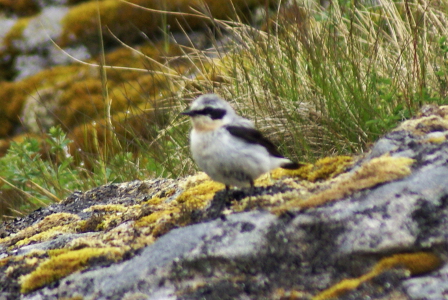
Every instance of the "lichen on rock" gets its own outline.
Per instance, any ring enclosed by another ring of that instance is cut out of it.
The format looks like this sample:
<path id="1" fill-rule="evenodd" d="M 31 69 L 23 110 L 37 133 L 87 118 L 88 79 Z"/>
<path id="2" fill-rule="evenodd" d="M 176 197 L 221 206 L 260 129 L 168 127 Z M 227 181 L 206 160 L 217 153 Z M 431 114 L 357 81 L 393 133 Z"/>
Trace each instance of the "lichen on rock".
<path id="1" fill-rule="evenodd" d="M 448 128 L 442 108 L 403 124 L 376 143 L 365 156 L 354 158 L 328 158 L 290 174 L 275 170 L 271 176 L 260 177 L 252 194 L 249 189 L 234 189 L 227 196 L 222 185 L 213 182 L 203 173 L 181 179 L 159 179 L 107 185 L 84 192 L 76 192 L 60 203 L 38 210 L 23 218 L 4 223 L 1 227 L 3 237 L 0 241 L 0 270 L 3 293 L 24 299 L 57 299 L 69 294 L 85 298 L 120 299 L 133 295 L 155 299 L 217 299 L 224 295 L 235 298 L 260 299 L 312 299 L 347 298 L 361 299 L 367 295 L 371 299 L 423 299 L 438 300 L 446 290 L 447 263 L 446 233 L 448 229 L 448 155 L 446 151 Z"/>

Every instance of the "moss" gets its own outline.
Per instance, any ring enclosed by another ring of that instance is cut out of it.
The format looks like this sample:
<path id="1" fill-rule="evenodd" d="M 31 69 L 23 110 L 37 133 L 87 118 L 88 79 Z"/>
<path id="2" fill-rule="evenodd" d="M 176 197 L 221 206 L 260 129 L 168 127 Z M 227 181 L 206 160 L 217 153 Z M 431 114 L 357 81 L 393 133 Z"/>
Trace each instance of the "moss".
<path id="1" fill-rule="evenodd" d="M 98 7 L 100 16 L 102 28 L 107 28 L 117 36 L 121 40 L 126 43 L 131 43 L 138 39 L 141 31 L 146 32 L 151 32 L 157 29 L 156 24 L 147 12 L 122 2 L 114 0 L 105 0 L 98 2 L 92 1 L 73 6 L 63 20 L 63 32 L 59 41 L 61 45 L 66 46 L 73 42 L 77 42 L 81 41 L 89 46 L 94 52 L 98 52 Z M 145 6 L 151 4 L 152 0 L 134 0 L 129 2 Z M 113 36 L 109 34 L 107 30 L 104 30 L 104 38 L 106 43 L 113 42 Z"/>
<path id="2" fill-rule="evenodd" d="M 353 161 L 353 157 L 343 156 L 337 156 L 335 157 L 326 157 L 318 160 L 314 165 L 308 164 L 296 170 L 291 170 L 277 169 L 273 171 L 272 175 L 275 179 L 287 176 L 290 177 L 296 177 L 300 178 L 305 179 L 311 182 L 315 182 L 319 180 L 325 180 L 336 176 L 345 171 L 348 167 L 352 165 Z"/>
<path id="3" fill-rule="evenodd" d="M 57 118 L 65 128 L 72 128 L 87 121 L 95 120 L 101 118 L 105 115 L 105 111 L 106 103 L 103 94 L 103 87 L 100 79 L 94 78 L 86 78 L 85 80 L 73 82 L 72 84 L 65 89 L 59 98 L 58 105 L 53 112 Z M 122 104 L 115 102 L 112 105 L 111 109 L 123 109 Z"/>
<path id="4" fill-rule="evenodd" d="M 0 104 L 2 108 L 0 112 L 0 137 L 6 137 L 13 132 L 14 125 L 18 124 L 19 120 L 17 117 L 20 113 L 25 99 L 25 93 L 21 90 L 24 86 L 20 84 L 8 82 L 0 82 Z"/>
<path id="5" fill-rule="evenodd" d="M 55 257 L 68 252 L 71 250 L 64 248 L 60 248 L 62 249 L 52 249 L 47 251 L 48 256 L 51 257 Z"/>
<path id="6" fill-rule="evenodd" d="M 146 110 L 154 106 L 153 103 L 154 102 L 161 98 L 161 95 L 165 95 L 171 91 L 176 89 L 173 84 L 168 70 L 164 70 L 167 72 L 163 75 L 151 74 L 138 74 L 138 72 L 133 72 L 136 78 L 132 80 L 126 78 L 112 86 L 109 90 L 109 95 L 113 103 L 116 102 L 124 108 L 124 104 L 126 104 L 126 110 L 132 111 L 132 114 L 141 114 Z M 123 74 L 128 71 L 122 71 L 116 72 L 114 77 L 134 77 Z M 117 108 L 114 108 L 113 112 L 118 112 Z"/>
<path id="7" fill-rule="evenodd" d="M 4 0 L 0 1 L 0 7 L 3 11 L 5 10 L 10 11 L 19 16 L 27 16 L 35 14 L 38 12 L 39 8 L 35 0 L 19 0 L 7 1 Z"/>
<path id="8" fill-rule="evenodd" d="M 13 257 L 5 257 L 7 258 L 0 259 L 0 267 L 2 267 L 8 263 L 12 258 Z"/>
<path id="9" fill-rule="evenodd" d="M 165 82 L 170 75 L 175 75 L 167 57 L 175 57 L 180 56 L 183 54 L 178 45 L 170 43 L 167 48 L 164 42 L 159 42 L 155 44 L 147 44 L 130 49 L 128 48 L 120 48 L 107 54 L 105 58 L 107 65 L 123 67 L 129 68 L 129 70 L 121 69 L 106 69 L 108 81 L 117 82 L 131 82 L 135 81 L 142 82 L 149 83 L 148 89 L 156 85 L 160 87 L 159 81 Z M 130 69 L 132 68 L 161 71 L 163 75 L 143 73 Z M 180 61 L 184 65 L 184 61 L 175 60 L 176 64 L 172 64 L 178 66 Z M 137 85 L 131 85 L 135 88 L 144 88 Z M 165 84 L 165 88 L 169 87 Z"/>
<path id="10" fill-rule="evenodd" d="M 313 196 L 305 200 L 298 200 L 292 201 L 281 207 L 276 211 L 279 212 L 290 209 L 303 208 L 309 208 L 319 206 L 331 201 L 345 197 L 355 192 L 363 189 L 370 188 L 382 183 L 400 179 L 408 176 L 411 172 L 411 166 L 414 162 L 413 159 L 402 157 L 390 157 L 389 155 L 385 155 L 378 158 L 375 158 L 362 165 L 358 170 L 336 183 L 328 189 Z"/>
<path id="11" fill-rule="evenodd" d="M 59 300 L 83 300 L 84 298 L 84 297 L 79 295 L 80 296 L 67 297 L 63 297 L 57 299 Z"/>
<path id="12" fill-rule="evenodd" d="M 14 42 L 22 38 L 23 31 L 25 30 L 29 23 L 31 19 L 32 18 L 20 18 L 14 25 L 6 35 L 3 40 L 3 46 L 10 50 L 8 51 L 13 51 L 11 50 L 14 49 Z M 9 54 L 13 54 L 10 52 L 9 53 Z M 4 53 L 6 54 L 9 52 Z"/>
<path id="13" fill-rule="evenodd" d="M 108 248 L 89 248 L 72 251 L 53 256 L 48 260 L 42 263 L 31 273 L 20 278 L 21 288 L 21 293 L 28 293 L 38 288 L 42 287 L 55 281 L 72 273 L 82 269 L 88 266 L 90 260 L 94 258 L 102 257 L 107 260 L 116 261 L 120 260 L 123 254 L 121 250 L 117 248 L 112 247 Z"/>
<path id="14" fill-rule="evenodd" d="M 6 286 L 9 284 L 7 278 L 14 278 L 15 281 L 20 275 L 29 273 L 30 271 L 35 269 L 40 262 L 49 257 L 44 250 L 34 249 L 24 255 L 10 256 L 8 260 L 4 266 L 1 271 L 5 280 L 5 282 L 2 281 L 2 288 L 4 282 Z M 13 286 L 18 286 L 15 282 Z"/>
<path id="15" fill-rule="evenodd" d="M 154 197 L 149 200 L 142 203 L 142 207 L 145 204 L 152 206 L 155 205 L 159 205 L 163 203 L 166 199 L 166 197 L 162 197 L 162 198 L 155 196 L 157 197 Z"/>
<path id="16" fill-rule="evenodd" d="M 19 247 L 33 243 L 39 243 L 45 241 L 50 240 L 61 234 L 72 233 L 74 233 L 78 231 L 78 222 L 74 222 L 72 223 L 59 226 L 55 226 L 50 229 L 47 230 L 36 234 L 28 238 L 25 238 L 19 241 L 14 245 L 17 247 Z"/>
<path id="17" fill-rule="evenodd" d="M 285 300 L 300 300 L 309 299 L 311 298 L 310 295 L 309 296 L 307 292 L 300 291 L 296 291 L 292 290 L 293 291 L 288 291 L 282 288 L 280 288 L 276 290 L 274 294 L 274 299 Z"/>
<path id="18" fill-rule="evenodd" d="M 85 67 L 75 66 L 60 66 L 45 70 L 18 82 L 0 82 L 0 103 L 2 110 L 0 114 L 0 118 L 2 125 L 0 128 L 0 137 L 4 137 L 11 133 L 14 125 L 19 125 L 20 121 L 18 117 L 21 113 L 24 104 L 27 98 L 31 95 L 35 95 L 35 97 L 39 97 L 39 93 L 35 92 L 45 90 L 49 93 L 53 90 L 53 95 L 60 94 L 56 91 L 66 90 L 67 86 L 71 86 L 74 80 L 76 82 L 87 76 L 94 75 L 87 71 Z"/>
<path id="19" fill-rule="evenodd" d="M 175 214 L 179 213 L 179 209 L 177 208 L 172 208 L 170 209 L 162 210 L 154 212 L 147 216 L 145 216 L 136 221 L 135 226 L 136 228 L 153 226 L 155 223 L 159 223 L 167 221 L 167 220 L 172 218 Z"/>
<path id="20" fill-rule="evenodd" d="M 201 11 L 205 10 L 207 14 L 219 19 L 228 19 L 235 16 L 235 11 L 240 16 L 247 15 L 249 8 L 258 4 L 265 5 L 267 1 L 259 0 L 218 1 L 214 0 L 172 0 L 164 1 L 142 0 L 128 0 L 130 4 L 114 0 L 104 0 L 97 3 L 92 1 L 73 6 L 66 16 L 63 21 L 63 32 L 61 38 L 58 42 L 61 46 L 66 46 L 72 43 L 81 41 L 94 51 L 98 51 L 98 6 L 102 27 L 108 29 L 120 40 L 128 44 L 143 39 L 141 31 L 150 37 L 161 33 L 160 28 L 164 22 L 162 14 L 153 11 L 165 11 L 194 13 L 193 9 Z M 166 14 L 166 22 L 172 32 L 185 28 L 192 30 L 203 28 L 210 22 L 209 18 L 204 16 L 196 17 L 185 15 L 180 16 L 171 14 Z M 116 43 L 116 39 L 107 30 L 103 30 L 105 43 Z M 150 8 L 151 12 L 144 8 Z"/>
<path id="21" fill-rule="evenodd" d="M 83 233 L 88 232 L 94 232 L 103 230 L 104 226 L 103 224 L 104 218 L 104 214 L 102 213 L 95 213 L 89 218 L 85 220 L 79 222 L 79 224 L 77 227 L 77 232 Z"/>
<path id="22" fill-rule="evenodd" d="M 426 143 L 436 144 L 440 144 L 446 141 L 447 140 L 446 136 L 442 135 L 443 136 L 437 136 L 431 137 L 425 140 Z"/>
<path id="23" fill-rule="evenodd" d="M 117 205 L 96 205 L 84 210 L 85 212 L 89 211 L 93 211 L 95 213 L 88 219 L 80 222 L 79 230 L 84 230 L 80 232 L 98 231 L 102 231 L 109 230 L 127 221 L 136 219 L 140 216 L 143 209 L 141 204 L 133 205 L 129 206 Z"/>
<path id="24" fill-rule="evenodd" d="M 177 203 L 186 205 L 190 208 L 199 209 L 204 208 L 208 204 L 210 200 L 212 200 L 216 192 L 226 187 L 222 184 L 210 180 L 206 180 L 208 181 L 203 182 L 184 191 L 177 199 Z"/>
<path id="25" fill-rule="evenodd" d="M 125 212 L 129 208 L 125 206 L 120 204 L 111 204 L 109 205 L 93 205 L 82 211 L 87 212 L 93 212 L 97 211 L 106 212 Z"/>
<path id="26" fill-rule="evenodd" d="M 8 81 L 12 79 L 16 76 L 16 71 L 14 68 L 14 61 L 19 52 L 20 51 L 16 48 L 15 41 L 22 39 L 23 33 L 25 29 L 29 24 L 30 18 L 19 18 L 15 23 L 9 30 L 4 37 L 2 41 L 2 47 L 0 47 L 0 81 Z"/>
<path id="27" fill-rule="evenodd" d="M 384 272 L 393 268 L 403 268 L 409 271 L 411 275 L 418 275 L 424 273 L 430 272 L 438 268 L 442 263 L 439 257 L 433 253 L 423 252 L 418 252 L 416 253 L 412 253 L 398 254 L 384 258 L 378 262 L 370 272 L 358 278 L 349 279 L 345 279 L 335 285 L 315 296 L 312 300 L 323 300 L 338 297 L 348 292 L 357 288 L 361 284 L 379 275 Z"/>
<path id="28" fill-rule="evenodd" d="M 3 243 L 10 245 L 16 244 L 22 246 L 27 244 L 33 241 L 42 241 L 47 239 L 62 232 L 74 232 L 77 222 L 81 218 L 75 214 L 65 213 L 56 213 L 46 217 L 38 223 L 22 230 L 15 235 L 0 240 L 0 244 Z"/>
<path id="29" fill-rule="evenodd" d="M 416 119 L 409 120 L 402 123 L 399 126 L 395 131 L 401 130 L 405 130 L 410 132 L 416 135 L 425 135 L 431 132 L 438 131 L 444 131 L 448 130 L 448 121 L 445 117 L 445 112 L 446 107 L 440 107 L 438 115 L 432 115 L 425 117 L 423 117 Z"/>

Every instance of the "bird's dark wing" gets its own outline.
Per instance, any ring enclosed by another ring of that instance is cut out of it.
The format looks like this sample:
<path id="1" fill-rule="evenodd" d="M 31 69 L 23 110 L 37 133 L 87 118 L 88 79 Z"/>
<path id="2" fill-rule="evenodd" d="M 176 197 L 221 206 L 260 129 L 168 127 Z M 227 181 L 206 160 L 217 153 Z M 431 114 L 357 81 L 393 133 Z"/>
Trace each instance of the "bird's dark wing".
<path id="1" fill-rule="evenodd" d="M 244 127 L 240 126 L 225 126 L 229 133 L 234 136 L 243 140 L 248 143 L 261 145 L 266 148 L 270 155 L 276 157 L 283 158 L 284 156 L 279 152 L 277 148 L 273 143 L 263 136 L 261 132 L 253 128 Z"/>

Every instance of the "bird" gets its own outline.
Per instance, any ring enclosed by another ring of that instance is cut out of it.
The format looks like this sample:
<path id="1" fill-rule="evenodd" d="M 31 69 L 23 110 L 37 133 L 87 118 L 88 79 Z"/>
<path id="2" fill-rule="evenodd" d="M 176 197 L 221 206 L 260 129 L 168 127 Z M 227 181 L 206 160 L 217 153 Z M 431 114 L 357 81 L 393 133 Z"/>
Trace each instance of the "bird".
<path id="1" fill-rule="evenodd" d="M 190 146 L 193 158 L 197 165 L 213 180 L 224 184 L 227 195 L 231 185 L 238 188 L 250 186 L 250 193 L 254 191 L 254 180 L 266 173 L 276 168 L 293 169 L 299 169 L 303 164 L 292 161 L 281 154 L 275 145 L 256 129 L 251 121 L 238 115 L 229 103 L 215 94 L 203 94 L 193 101 L 189 109 L 180 113 L 191 117 L 192 128 L 190 135 Z"/>

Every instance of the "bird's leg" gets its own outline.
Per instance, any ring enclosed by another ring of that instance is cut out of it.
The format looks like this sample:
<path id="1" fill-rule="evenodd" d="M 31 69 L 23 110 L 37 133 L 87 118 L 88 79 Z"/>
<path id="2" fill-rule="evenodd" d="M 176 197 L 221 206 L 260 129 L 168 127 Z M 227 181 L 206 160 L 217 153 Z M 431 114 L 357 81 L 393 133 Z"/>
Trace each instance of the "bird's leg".
<path id="1" fill-rule="evenodd" d="M 216 209 L 218 214 L 222 217 L 221 212 L 225 209 L 227 200 L 228 201 L 230 201 L 230 195 L 229 190 L 230 192 L 230 187 L 229 185 L 225 185 L 225 192 L 224 199 L 217 203 L 217 209 Z"/>
<path id="2" fill-rule="evenodd" d="M 249 198 L 249 206 L 248 204 L 249 209 L 251 208 L 252 204 L 252 199 L 254 191 L 254 181 L 252 180 L 250 180 Z"/>
<path id="3" fill-rule="evenodd" d="M 230 202 L 230 187 L 229 185 L 225 185 L 225 201 L 224 201 L 222 209 L 225 209 L 226 203 L 229 202 Z"/>

